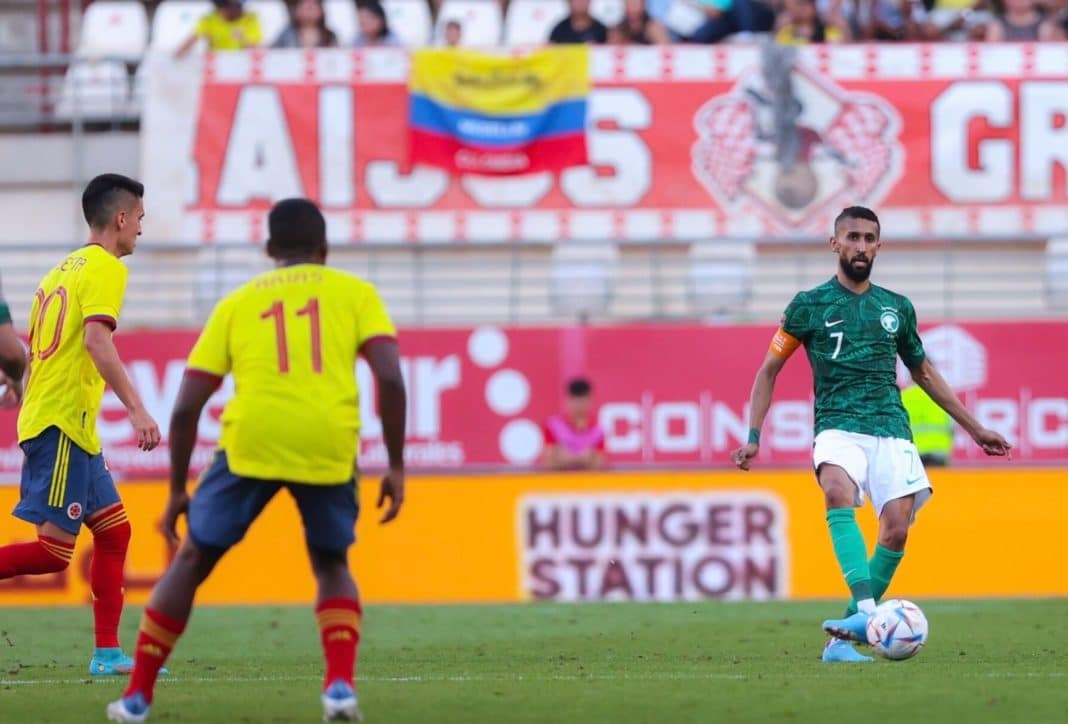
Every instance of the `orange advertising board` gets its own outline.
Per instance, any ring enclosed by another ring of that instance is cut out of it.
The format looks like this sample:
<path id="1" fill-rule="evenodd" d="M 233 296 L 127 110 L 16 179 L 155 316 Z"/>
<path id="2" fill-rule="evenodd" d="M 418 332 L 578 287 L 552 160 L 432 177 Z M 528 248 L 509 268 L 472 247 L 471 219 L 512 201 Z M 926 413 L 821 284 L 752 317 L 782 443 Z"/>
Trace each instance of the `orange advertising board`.
<path id="1" fill-rule="evenodd" d="M 397 522 L 379 527 L 374 511 L 377 481 L 366 480 L 360 493 L 364 509 L 358 528 L 359 541 L 350 560 L 367 602 L 503 602 L 529 600 L 655 600 L 805 598 L 843 597 L 846 592 L 831 551 L 821 497 L 810 474 L 802 471 L 761 472 L 650 472 L 559 475 L 535 474 L 423 477 L 410 480 L 406 506 Z M 936 495 L 920 514 L 890 592 L 911 597 L 1068 595 L 1068 578 L 1048 574 L 1068 553 L 1068 541 L 1063 534 L 1063 511 L 1068 508 L 1068 477 L 1063 470 L 1001 467 L 978 470 L 932 470 Z M 314 592 L 297 511 L 283 492 L 269 506 L 244 541 L 229 553 L 197 597 L 204 604 L 299 603 L 311 601 Z M 166 497 L 165 483 L 126 484 L 120 487 L 135 531 L 127 567 L 128 601 L 143 602 L 169 554 L 155 527 Z M 71 569 L 62 574 L 0 582 L 0 605 L 78 604 L 90 600 L 87 578 L 90 535 L 82 535 Z M 0 544 L 31 538 L 32 528 L 10 517 L 0 525 Z M 869 507 L 858 514 L 870 545 L 874 540 L 876 522 Z M 10 511 L 17 499 L 17 488 L 0 487 L 0 508 Z"/>

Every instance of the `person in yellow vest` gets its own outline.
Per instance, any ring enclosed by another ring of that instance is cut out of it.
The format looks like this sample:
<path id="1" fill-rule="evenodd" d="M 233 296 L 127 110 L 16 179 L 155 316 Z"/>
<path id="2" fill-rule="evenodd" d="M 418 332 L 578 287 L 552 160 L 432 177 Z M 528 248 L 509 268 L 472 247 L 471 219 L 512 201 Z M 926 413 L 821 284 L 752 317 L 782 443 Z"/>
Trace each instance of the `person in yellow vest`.
<path id="1" fill-rule="evenodd" d="M 260 46 L 264 40 L 259 17 L 254 13 L 244 9 L 244 0 L 212 0 L 215 9 L 200 18 L 195 27 L 193 33 L 176 51 L 176 56 L 181 57 L 187 54 L 201 39 L 205 40 L 209 50 L 214 51 L 242 50 Z"/>
<path id="2" fill-rule="evenodd" d="M 902 403 L 907 413 L 916 448 L 925 467 L 941 467 L 949 465 L 954 439 L 952 418 L 917 385 L 913 384 L 902 391 L 901 396 Z"/>

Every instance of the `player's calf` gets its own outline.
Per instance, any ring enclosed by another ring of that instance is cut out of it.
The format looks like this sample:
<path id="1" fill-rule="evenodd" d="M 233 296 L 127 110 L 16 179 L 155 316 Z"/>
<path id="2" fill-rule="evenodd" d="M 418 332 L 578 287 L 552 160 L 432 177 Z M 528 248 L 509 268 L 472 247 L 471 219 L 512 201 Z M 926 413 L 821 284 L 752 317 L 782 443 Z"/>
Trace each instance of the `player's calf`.
<path id="1" fill-rule="evenodd" d="M 37 541 L 0 547 L 0 580 L 22 575 L 37 575 L 61 572 L 67 568 L 74 554 L 74 541 L 66 541 L 39 534 Z"/>

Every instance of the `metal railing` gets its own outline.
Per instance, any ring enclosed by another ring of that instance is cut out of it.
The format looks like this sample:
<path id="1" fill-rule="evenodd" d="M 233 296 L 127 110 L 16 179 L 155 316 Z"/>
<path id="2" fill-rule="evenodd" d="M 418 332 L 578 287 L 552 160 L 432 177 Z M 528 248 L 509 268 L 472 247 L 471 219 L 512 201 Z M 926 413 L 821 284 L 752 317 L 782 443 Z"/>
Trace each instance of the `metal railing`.
<path id="1" fill-rule="evenodd" d="M 636 245 L 585 245 L 608 253 L 578 261 L 560 251 L 584 246 L 564 241 L 555 245 L 333 246 L 329 263 L 369 279 L 379 287 L 397 322 L 404 325 L 533 324 L 572 322 L 579 318 L 608 322 L 705 320 L 723 322 L 773 322 L 796 291 L 817 285 L 834 274 L 834 259 L 823 244 L 755 245 L 747 262 L 735 242 L 703 242 L 701 255 L 688 244 Z M 1037 318 L 1068 317 L 1068 298 L 1053 295 L 1051 271 L 1066 275 L 1065 267 L 1051 264 L 1043 244 L 1022 243 L 1014 245 L 929 243 L 921 245 L 885 246 L 875 266 L 873 281 L 909 296 L 924 319 Z M 173 246 L 143 242 L 128 262 L 130 271 L 122 322 L 124 327 L 185 327 L 201 324 L 218 298 L 271 265 L 260 246 Z M 31 247 L 7 246 L 0 249 L 4 295 L 22 329 L 39 278 L 62 258 L 70 246 L 38 245 Z"/>

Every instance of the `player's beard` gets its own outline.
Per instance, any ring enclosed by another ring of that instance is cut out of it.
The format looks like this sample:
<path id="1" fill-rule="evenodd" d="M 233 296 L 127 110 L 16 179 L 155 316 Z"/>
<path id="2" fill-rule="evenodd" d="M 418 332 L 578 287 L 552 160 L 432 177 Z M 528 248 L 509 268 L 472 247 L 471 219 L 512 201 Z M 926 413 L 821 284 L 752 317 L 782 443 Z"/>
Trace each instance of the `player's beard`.
<path id="1" fill-rule="evenodd" d="M 861 267 L 854 266 L 853 259 L 848 259 L 844 257 L 840 257 L 840 265 L 846 276 L 853 282 L 863 282 L 868 280 L 874 263 L 874 259 L 864 259 L 867 263 Z"/>

